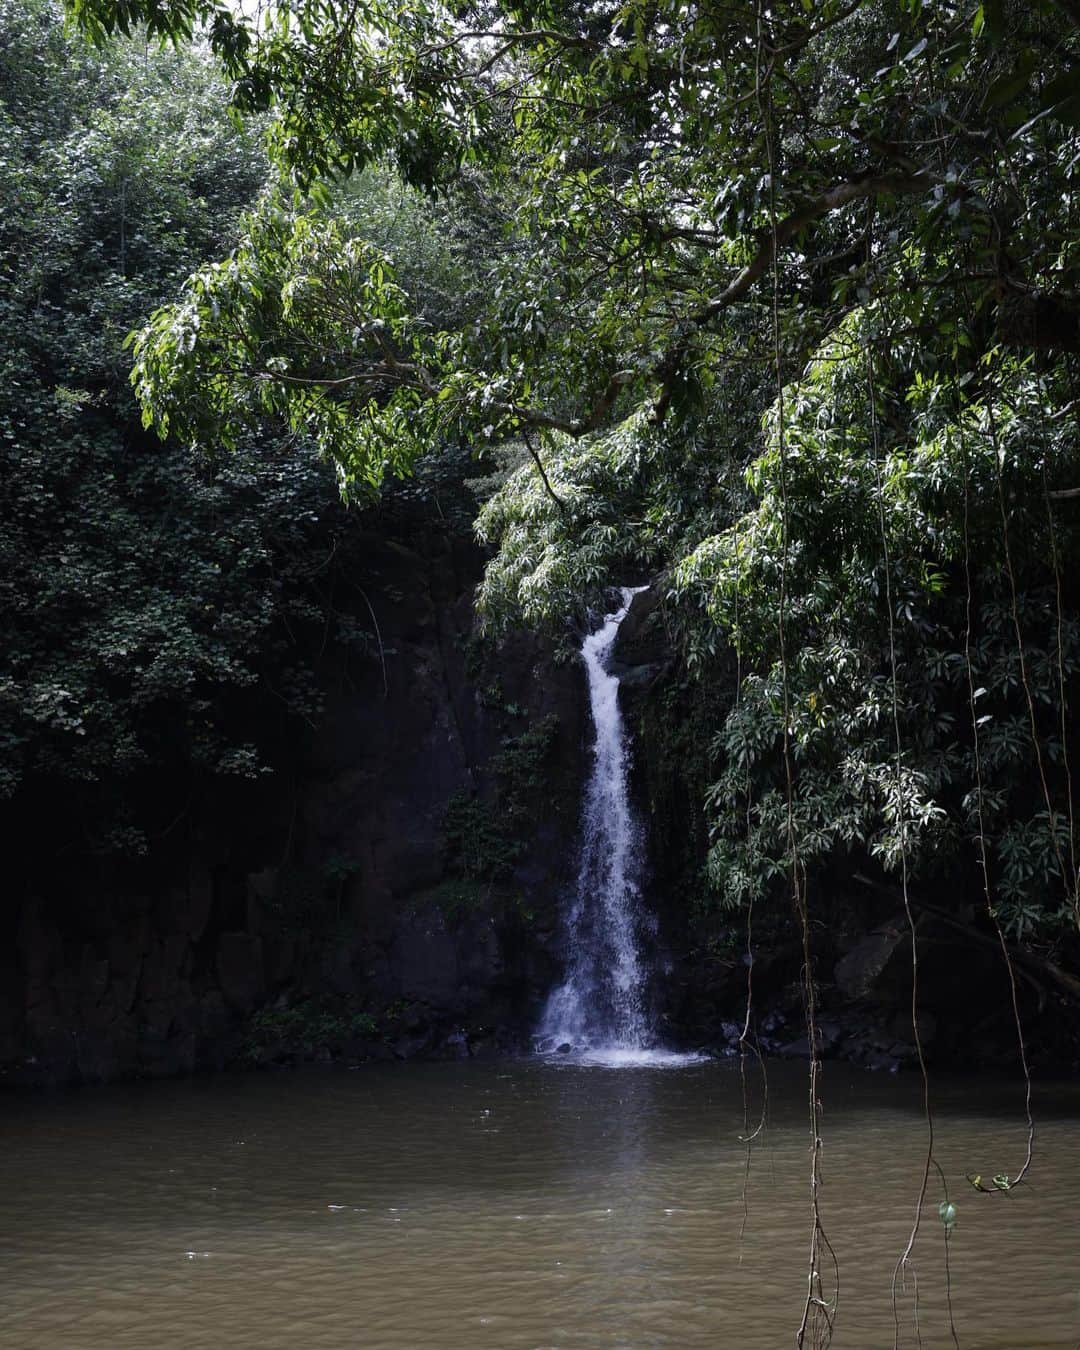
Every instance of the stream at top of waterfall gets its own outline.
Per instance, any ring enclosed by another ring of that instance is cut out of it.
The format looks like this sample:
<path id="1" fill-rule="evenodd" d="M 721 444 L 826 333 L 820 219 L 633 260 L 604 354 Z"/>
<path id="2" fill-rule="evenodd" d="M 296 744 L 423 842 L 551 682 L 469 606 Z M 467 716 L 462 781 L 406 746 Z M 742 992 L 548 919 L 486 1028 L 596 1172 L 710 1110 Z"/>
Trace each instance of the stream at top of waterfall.
<path id="1" fill-rule="evenodd" d="M 486 1347 L 716 1347 L 720 1350 L 770 1350 L 793 1345 L 805 1291 L 809 1219 L 806 1065 L 769 1064 L 769 1124 L 755 1143 L 747 1176 L 743 1100 L 737 1061 L 612 1068 L 549 1057 L 503 1061 L 394 1065 L 87 1088 L 54 1096 L 8 1095 L 0 1115 L 0 1346 L 14 1350 L 246 1350 L 338 1350 L 482 1350 Z M 1017 1171 L 1025 1150 L 1021 1089 L 1017 1083 L 941 1079 L 934 1083 L 938 1157 L 958 1212 L 949 1250 L 956 1327 L 964 1350 L 1076 1347 L 1080 1328 L 1080 1084 L 1046 1085 L 1035 1094 L 1039 1133 L 1031 1180 L 1009 1195 L 978 1195 L 963 1177 Z M 822 1217 L 841 1270 L 834 1347 L 889 1350 L 895 1340 L 890 1281 L 911 1227 L 926 1143 L 918 1079 L 881 1077 L 830 1063 L 823 1071 Z M 952 1345 L 946 1317 L 941 1183 L 933 1174 L 921 1232 L 898 1304 L 902 1347 L 915 1347 L 913 1289 L 925 1350 Z"/>

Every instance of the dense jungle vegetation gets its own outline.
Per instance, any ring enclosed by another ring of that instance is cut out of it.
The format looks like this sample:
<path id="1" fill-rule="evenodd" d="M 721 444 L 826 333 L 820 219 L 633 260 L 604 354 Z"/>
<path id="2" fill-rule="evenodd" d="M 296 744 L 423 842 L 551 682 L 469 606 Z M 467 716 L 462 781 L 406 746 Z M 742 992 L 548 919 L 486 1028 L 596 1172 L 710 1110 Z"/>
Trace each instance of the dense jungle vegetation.
<path id="1" fill-rule="evenodd" d="M 91 39 L 132 35 L 92 56 L 58 35 L 52 10 L 34 7 L 37 47 L 8 13 L 4 115 L 13 126 L 6 242 L 12 409 L 8 586 L 20 636 L 5 686 L 7 790 L 29 771 L 83 775 L 177 757 L 232 772 L 257 772 L 255 742 L 219 741 L 209 706 L 252 682 L 258 660 L 277 660 L 290 700 L 301 692 L 271 631 L 308 598 L 298 580 L 322 481 L 301 444 L 331 461 L 345 495 L 366 503 L 429 455 L 493 446 L 505 467 L 476 524 L 494 552 L 479 599 L 488 624 L 564 624 L 622 575 L 664 575 L 678 678 L 667 702 L 673 729 L 695 727 L 688 764 L 711 840 L 705 866 L 709 902 L 736 909 L 845 855 L 874 878 L 985 901 L 1009 938 L 1055 952 L 1076 931 L 1077 877 L 1069 704 L 1079 654 L 1076 603 L 1078 273 L 1075 183 L 1080 162 L 1077 10 L 1071 3 L 782 3 L 766 6 L 359 3 L 300 0 L 249 12 L 198 0 L 71 0 L 70 15 Z M 118 438 L 131 437 L 118 337 L 143 320 L 129 357 L 144 421 L 166 445 L 118 470 Z M 185 709 L 163 736 L 145 710 L 165 698 Z M 277 547 L 293 560 L 272 590 L 260 560 Z M 106 524 L 124 556 L 100 556 Z"/>
<path id="2" fill-rule="evenodd" d="M 246 216 L 272 182 L 259 121 L 239 126 L 229 113 L 229 90 L 204 53 L 164 51 L 143 35 L 96 51 L 64 25 L 59 5 L 11 0 L 0 7 L 0 116 L 3 125 L 0 326 L 5 395 L 0 417 L 0 592 L 5 634 L 0 659 L 0 794 L 13 845 L 47 821 L 59 856 L 151 854 L 203 794 L 241 795 L 289 766 L 320 717 L 322 697 L 313 675 L 314 656 L 329 640 L 353 649 L 359 661 L 376 660 L 376 640 L 357 556 L 371 517 L 346 515 L 335 480 L 310 436 L 287 435 L 269 425 L 238 438 L 228 455 L 146 433 L 130 391 L 127 335 L 180 289 L 191 270 L 241 240 Z M 384 244 L 405 241 L 418 294 L 435 304 L 450 283 L 451 243 L 422 227 L 423 205 L 383 174 L 337 198 L 339 221 L 363 215 L 365 230 Z M 407 533 L 410 528 L 467 528 L 459 456 L 425 466 L 383 504 L 378 529 Z M 430 500 L 442 482 L 444 499 L 437 513 Z"/>
<path id="3" fill-rule="evenodd" d="M 1080 664 L 1080 221 L 1080 6 L 1073 0 L 787 0 L 718 4 L 676 0 L 259 0 L 55 0 L 0 0 L 0 345 L 5 395 L 0 417 L 0 793 L 13 840 L 47 823 L 56 854 L 151 854 L 199 797 L 289 772 L 323 711 L 316 659 L 328 641 L 383 660 L 364 576 L 364 532 L 475 530 L 489 554 L 478 609 L 492 638 L 523 624 L 564 634 L 620 582 L 650 580 L 661 593 L 667 662 L 646 709 L 686 803 L 687 903 L 737 924 L 754 905 L 801 931 L 808 1022 L 814 1223 L 803 1337 L 824 1345 L 830 1328 L 818 1210 L 813 925 L 834 919 L 853 881 L 901 905 L 913 932 L 925 912 L 1025 963 L 1040 994 L 1077 1000 L 1080 900 L 1073 774 L 1080 748 L 1071 712 Z"/>

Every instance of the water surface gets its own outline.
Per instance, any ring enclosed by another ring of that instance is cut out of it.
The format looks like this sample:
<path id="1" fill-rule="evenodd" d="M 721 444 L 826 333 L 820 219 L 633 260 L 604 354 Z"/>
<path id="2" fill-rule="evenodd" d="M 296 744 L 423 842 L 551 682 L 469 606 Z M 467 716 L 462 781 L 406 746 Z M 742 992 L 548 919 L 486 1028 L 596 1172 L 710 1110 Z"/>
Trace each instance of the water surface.
<path id="1" fill-rule="evenodd" d="M 805 1072 L 791 1064 L 772 1067 L 770 1123 L 746 1168 L 738 1071 L 730 1062 L 623 1069 L 548 1061 L 369 1067 L 354 1071 L 212 1078 L 0 1099 L 0 1346 L 14 1350 L 247 1350 L 338 1350 L 484 1350 L 488 1347 L 717 1347 L 721 1350 L 769 1350 L 792 1345 L 801 1307 L 809 1233 Z M 1024 1152 L 1017 1085 L 953 1084 L 938 1087 L 938 1154 L 960 1211 L 950 1253 L 959 1343 L 968 1350 L 1076 1349 L 1080 1329 L 1080 1092 L 1063 1086 L 1042 1093 L 1039 1150 L 1031 1184 L 1006 1197 L 979 1197 L 963 1181 L 964 1172 L 1015 1172 Z M 835 1347 L 865 1350 L 893 1346 L 890 1277 L 910 1227 L 925 1140 L 916 1081 L 879 1078 L 829 1064 L 825 1072 L 822 1213 L 842 1270 Z M 949 1346 L 943 1297 L 943 1243 L 936 1178 L 914 1266 L 924 1347 Z M 900 1305 L 902 1345 L 913 1346 L 911 1280 Z"/>

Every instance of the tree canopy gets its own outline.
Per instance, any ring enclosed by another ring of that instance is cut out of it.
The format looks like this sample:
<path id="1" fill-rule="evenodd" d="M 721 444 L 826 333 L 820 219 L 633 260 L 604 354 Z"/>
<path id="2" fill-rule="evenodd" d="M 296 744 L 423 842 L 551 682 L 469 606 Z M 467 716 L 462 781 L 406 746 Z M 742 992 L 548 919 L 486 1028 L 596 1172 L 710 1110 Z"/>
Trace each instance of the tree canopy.
<path id="1" fill-rule="evenodd" d="M 237 444 L 267 421 L 313 437 L 334 461 L 347 492 L 368 493 L 437 446 L 498 442 L 519 447 L 477 527 L 496 549 L 480 597 L 489 622 L 561 620 L 627 567 L 667 574 L 687 678 L 701 680 L 732 645 L 739 656 L 734 697 L 713 695 L 699 771 L 713 838 L 706 876 L 724 905 L 747 900 L 783 870 L 794 822 L 806 861 L 854 851 L 888 870 L 965 871 L 992 828 L 1002 916 L 1018 937 L 1070 914 L 1077 892 L 1065 709 L 1077 655 L 1073 595 L 1061 581 L 1077 542 L 1066 504 L 1080 480 L 1074 417 L 1080 313 L 1075 187 L 1080 161 L 1079 10 L 1067 0 L 1023 4 L 856 0 L 716 5 L 634 0 L 620 5 L 279 2 L 250 12 L 196 0 L 70 0 L 71 13 L 95 39 L 140 25 L 166 41 L 205 40 L 229 77 L 234 108 L 265 115 L 279 186 L 245 221 L 235 251 L 200 268 L 135 337 L 133 378 L 147 424 L 197 445 Z M 338 208 L 359 170 L 389 162 L 429 199 L 408 198 L 423 233 L 446 242 L 451 294 L 435 305 L 393 241 Z"/>
<path id="2" fill-rule="evenodd" d="M 328 641 L 364 660 L 376 658 L 376 639 L 363 595 L 362 520 L 348 519 L 334 481 L 309 438 L 287 438 L 275 427 L 238 436 L 231 455 L 195 453 L 176 439 L 164 445 L 142 429 L 128 380 L 127 333 L 178 291 L 193 268 L 238 241 L 242 219 L 258 202 L 270 175 L 258 124 L 237 126 L 228 114 L 229 88 L 205 52 L 161 50 L 133 37 L 97 51 L 64 28 L 61 6 L 45 0 L 0 0 L 0 191 L 0 360 L 5 392 L 0 424 L 0 801 L 13 841 L 22 835 L 15 820 L 47 818 L 64 851 L 134 855 L 149 849 L 210 785 L 239 793 L 291 759 L 318 720 L 323 700 L 312 668 Z M 373 174 L 340 196 L 341 217 L 362 215 L 369 235 L 398 244 L 403 275 L 417 279 L 418 303 L 437 310 L 456 287 L 451 242 L 417 232 L 415 196 Z M 395 506 L 419 502 L 435 480 L 422 468 Z M 402 529 L 403 510 L 386 510 L 386 529 Z"/>
<path id="3" fill-rule="evenodd" d="M 695 406 L 733 361 L 772 355 L 772 312 L 785 380 L 796 371 L 819 336 L 865 298 L 900 297 L 904 325 L 938 345 L 943 322 L 1024 353 L 1080 347 L 1070 226 L 1079 104 L 1075 5 L 1052 0 L 1020 5 L 866 0 L 720 5 L 665 3 L 440 6 L 429 2 L 362 4 L 305 0 L 264 6 L 253 16 L 200 0 L 72 0 L 73 15 L 95 36 L 143 22 L 152 34 L 183 40 L 200 26 L 231 79 L 235 106 L 271 110 L 269 141 L 277 161 L 302 189 L 391 155 L 408 179 L 445 194 L 476 191 L 497 202 L 502 227 L 485 241 L 486 304 L 465 323 L 441 331 L 419 320 L 395 284 L 390 260 L 361 251 L 340 267 L 338 242 L 301 217 L 285 229 L 257 217 L 237 258 L 194 277 L 181 303 L 157 316 L 135 348 L 140 392 L 152 420 L 192 432 L 233 425 L 257 407 L 318 428 L 349 476 L 375 482 L 384 463 L 463 430 L 494 437 L 530 430 L 584 437 L 645 406 L 655 421 Z"/>

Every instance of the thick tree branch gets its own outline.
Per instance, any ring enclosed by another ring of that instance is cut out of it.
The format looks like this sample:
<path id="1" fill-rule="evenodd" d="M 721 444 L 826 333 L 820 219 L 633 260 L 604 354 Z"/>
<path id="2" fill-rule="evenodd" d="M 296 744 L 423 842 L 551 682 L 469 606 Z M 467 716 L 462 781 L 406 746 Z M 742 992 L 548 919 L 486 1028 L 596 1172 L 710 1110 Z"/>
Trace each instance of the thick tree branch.
<path id="1" fill-rule="evenodd" d="M 681 334 L 657 364 L 655 373 L 661 387 L 653 410 L 654 421 L 662 421 L 670 403 L 674 382 L 681 368 L 693 332 L 706 326 L 747 293 L 773 263 L 774 251 L 798 236 L 802 231 L 824 217 L 855 201 L 882 195 L 917 195 L 932 188 L 937 180 L 928 173 L 890 173 L 881 175 L 867 175 L 838 184 L 812 199 L 786 217 L 763 237 L 754 256 L 721 293 L 683 321 Z"/>
<path id="2" fill-rule="evenodd" d="M 537 468 L 546 491 L 564 516 L 569 513 L 565 502 L 555 491 L 549 479 L 539 454 L 532 441 L 530 434 L 526 431 L 523 438 L 525 445 Z"/>
<path id="3" fill-rule="evenodd" d="M 788 243 L 810 225 L 852 202 L 876 196 L 918 195 L 935 186 L 937 180 L 928 173 L 891 173 L 877 176 L 870 175 L 838 184 L 808 202 L 778 223 L 775 230 L 765 235 L 754 257 L 722 292 L 689 319 L 689 323 L 700 327 L 717 317 L 721 312 L 743 296 L 773 262 L 774 236 L 776 248 Z"/>

